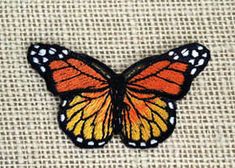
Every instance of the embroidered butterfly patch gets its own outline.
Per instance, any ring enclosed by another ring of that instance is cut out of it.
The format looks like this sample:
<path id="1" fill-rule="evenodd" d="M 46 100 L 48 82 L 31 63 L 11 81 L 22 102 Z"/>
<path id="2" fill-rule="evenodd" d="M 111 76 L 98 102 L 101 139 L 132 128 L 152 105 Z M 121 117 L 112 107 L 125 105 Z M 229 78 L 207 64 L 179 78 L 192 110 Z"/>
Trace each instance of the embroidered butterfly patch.
<path id="1" fill-rule="evenodd" d="M 179 47 L 159 56 L 151 56 L 141 60 L 128 68 L 120 74 L 117 74 L 104 64 L 86 54 L 76 53 L 61 46 L 40 44 L 31 45 L 28 51 L 28 60 L 34 69 L 36 69 L 45 80 L 50 91 L 61 98 L 61 103 L 58 118 L 61 128 L 77 146 L 86 148 L 97 147 L 102 147 L 109 141 L 113 134 L 119 134 L 125 145 L 136 148 L 145 148 L 157 146 L 157 144 L 165 140 L 173 131 L 176 121 L 176 108 L 175 101 L 185 96 L 189 89 L 192 81 L 206 66 L 210 57 L 210 51 L 200 44 L 194 43 Z"/>

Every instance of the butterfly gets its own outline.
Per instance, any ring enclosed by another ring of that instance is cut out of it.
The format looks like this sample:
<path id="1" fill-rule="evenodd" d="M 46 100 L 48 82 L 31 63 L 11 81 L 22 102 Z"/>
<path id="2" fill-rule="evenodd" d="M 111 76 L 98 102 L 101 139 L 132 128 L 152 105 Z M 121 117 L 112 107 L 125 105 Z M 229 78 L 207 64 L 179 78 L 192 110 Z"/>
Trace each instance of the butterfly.
<path id="1" fill-rule="evenodd" d="M 121 73 L 118 74 L 101 62 L 83 53 L 77 53 L 58 45 L 50 45 L 38 43 L 30 46 L 28 50 L 28 61 L 37 72 L 45 79 L 48 90 L 55 95 L 60 97 L 61 101 L 58 119 L 60 127 L 77 146 L 84 148 L 103 147 L 111 138 L 115 134 L 119 134 L 123 143 L 128 147 L 139 148 L 147 148 L 156 146 L 170 136 L 175 127 L 176 121 L 176 106 L 175 101 L 186 95 L 194 78 L 205 68 L 210 58 L 210 51 L 204 46 L 197 43 L 188 44 L 171 50 L 161 55 L 156 55 L 145 58 L 132 65 Z"/>

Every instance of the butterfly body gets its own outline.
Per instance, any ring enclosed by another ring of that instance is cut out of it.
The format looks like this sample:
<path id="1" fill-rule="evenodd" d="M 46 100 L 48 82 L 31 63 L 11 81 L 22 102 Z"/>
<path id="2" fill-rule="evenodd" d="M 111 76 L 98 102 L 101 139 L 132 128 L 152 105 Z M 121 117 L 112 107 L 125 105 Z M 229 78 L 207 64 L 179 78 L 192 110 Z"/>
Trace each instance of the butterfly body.
<path id="1" fill-rule="evenodd" d="M 56 45 L 37 44 L 31 45 L 28 51 L 28 60 L 32 66 L 45 80 L 49 91 L 61 98 L 61 102 L 58 120 L 61 128 L 69 137 L 73 141 L 75 145 L 83 148 L 100 147 L 104 146 L 114 134 L 120 135 L 121 139 L 127 147 L 140 148 L 145 148 L 157 146 L 161 142 L 171 135 L 175 127 L 176 121 L 176 106 L 175 101 L 186 95 L 194 78 L 205 68 L 210 58 L 210 53 L 207 48 L 197 43 L 192 43 L 172 50 L 162 55 L 148 57 L 134 64 L 121 73 L 117 74 L 103 63 L 85 54 L 80 53 L 76 53 L 63 47 Z"/>
<path id="2" fill-rule="evenodd" d="M 124 97 L 126 90 L 126 83 L 125 79 L 122 74 L 115 74 L 115 75 L 111 77 L 110 84 L 110 94 L 112 98 L 113 108 L 113 116 L 114 114 L 113 120 L 114 134 L 116 134 L 120 133 L 121 129 L 121 116 L 122 108 L 123 110 L 125 104 L 123 102 Z"/>

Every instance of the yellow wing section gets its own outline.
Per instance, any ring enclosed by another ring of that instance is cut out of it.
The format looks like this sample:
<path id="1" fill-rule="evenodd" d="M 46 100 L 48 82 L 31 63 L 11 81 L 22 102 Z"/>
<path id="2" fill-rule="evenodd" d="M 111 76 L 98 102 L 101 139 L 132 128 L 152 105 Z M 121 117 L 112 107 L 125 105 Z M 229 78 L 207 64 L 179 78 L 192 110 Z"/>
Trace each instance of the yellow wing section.
<path id="1" fill-rule="evenodd" d="M 59 118 L 60 126 L 64 131 L 73 141 L 77 146 L 82 147 L 101 147 L 111 138 L 113 130 L 112 125 L 113 116 L 112 112 L 112 108 L 111 97 L 109 93 L 109 89 L 102 91 L 89 93 L 89 92 L 79 94 L 75 96 L 71 99 L 66 99 L 62 102 L 61 107 L 62 105 L 62 110 L 60 113 Z"/>
<path id="2" fill-rule="evenodd" d="M 157 96 L 153 94 L 139 93 L 127 89 L 126 94 L 124 98 L 124 102 L 125 106 L 122 111 L 122 139 L 127 146 L 134 147 L 145 148 L 155 146 L 160 142 L 166 139 L 172 132 L 175 126 L 176 119 L 175 118 L 175 109 L 176 107 L 174 103 L 166 99 Z"/>

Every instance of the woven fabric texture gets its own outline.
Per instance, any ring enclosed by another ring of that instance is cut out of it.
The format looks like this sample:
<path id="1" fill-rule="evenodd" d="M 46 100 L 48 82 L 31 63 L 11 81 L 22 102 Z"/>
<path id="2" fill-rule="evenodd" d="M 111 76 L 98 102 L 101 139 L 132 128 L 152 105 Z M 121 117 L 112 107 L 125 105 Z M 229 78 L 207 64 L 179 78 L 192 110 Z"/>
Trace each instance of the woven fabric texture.
<path id="1" fill-rule="evenodd" d="M 235 163 L 235 0 L 150 0 L 130 1 L 122 0 L 83 0 L 79 1 L 67 0 L 0 0 L 0 167 L 128 167 L 233 167 Z M 121 144 L 119 136 L 114 136 L 110 142 L 102 149 L 81 149 L 75 146 L 58 127 L 57 114 L 59 102 L 59 98 L 52 95 L 46 88 L 44 80 L 31 68 L 26 59 L 27 49 L 31 43 L 37 42 L 58 44 L 79 52 L 84 52 L 100 60 L 119 73 L 138 60 L 154 54 L 160 54 L 170 49 L 187 43 L 196 42 L 202 43 L 211 50 L 212 59 L 206 69 L 193 82 L 190 92 L 182 100 L 178 101 L 177 120 L 176 128 L 172 136 L 156 148 L 143 150 L 137 149 L 130 149 Z"/>

